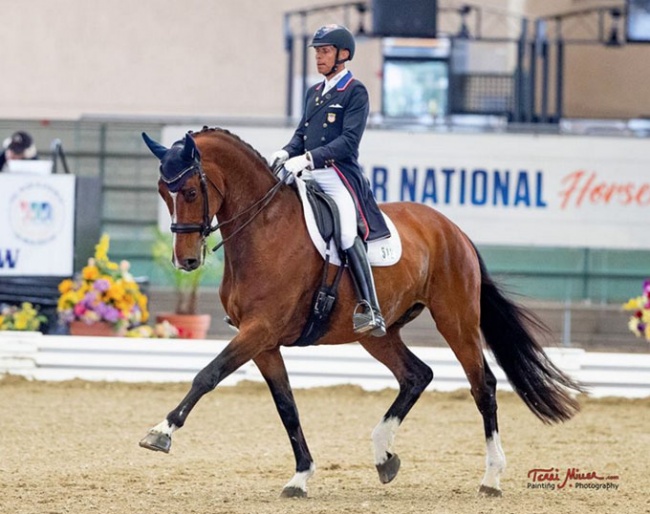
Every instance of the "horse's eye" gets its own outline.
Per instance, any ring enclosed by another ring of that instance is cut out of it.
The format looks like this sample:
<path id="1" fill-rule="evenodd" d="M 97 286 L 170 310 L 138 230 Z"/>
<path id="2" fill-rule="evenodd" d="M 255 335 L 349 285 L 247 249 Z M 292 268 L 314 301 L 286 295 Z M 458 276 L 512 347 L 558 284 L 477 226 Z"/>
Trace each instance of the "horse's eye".
<path id="1" fill-rule="evenodd" d="M 192 188 L 184 192 L 184 197 L 187 202 L 193 202 L 198 197 L 198 193 L 196 189 Z"/>

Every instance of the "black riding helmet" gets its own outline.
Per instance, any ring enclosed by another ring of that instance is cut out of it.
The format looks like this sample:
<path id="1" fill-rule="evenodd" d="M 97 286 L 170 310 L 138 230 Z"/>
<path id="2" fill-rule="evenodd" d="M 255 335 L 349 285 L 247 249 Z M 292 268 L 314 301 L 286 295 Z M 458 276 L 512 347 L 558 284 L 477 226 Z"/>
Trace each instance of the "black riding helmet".
<path id="1" fill-rule="evenodd" d="M 309 46 L 314 47 L 318 47 L 331 45 L 337 49 L 337 54 L 335 64 L 330 73 L 336 72 L 338 65 L 348 60 L 352 60 L 355 52 L 355 42 L 354 37 L 348 29 L 340 25 L 330 24 L 319 28 L 315 33 Z M 346 59 L 339 59 L 339 51 L 347 48 L 350 56 Z"/>

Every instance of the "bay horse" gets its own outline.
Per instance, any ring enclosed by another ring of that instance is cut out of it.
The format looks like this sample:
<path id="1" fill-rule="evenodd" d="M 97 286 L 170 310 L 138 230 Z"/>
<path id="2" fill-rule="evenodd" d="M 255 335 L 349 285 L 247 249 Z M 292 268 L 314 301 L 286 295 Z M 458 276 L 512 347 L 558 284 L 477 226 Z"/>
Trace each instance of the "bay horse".
<path id="1" fill-rule="evenodd" d="M 295 474 L 282 489 L 282 497 L 304 497 L 315 465 L 307 445 L 280 348 L 298 340 L 322 276 L 323 260 L 311 242 L 303 216 L 303 208 L 296 191 L 275 175 L 263 157 L 251 146 L 226 129 L 204 127 L 200 132 L 189 132 L 169 149 L 143 134 L 144 140 L 161 163 L 159 192 L 169 208 L 174 235 L 173 263 L 188 272 L 203 264 L 206 237 L 219 227 L 224 247 L 224 272 L 219 294 L 227 314 L 239 331 L 218 356 L 196 375 L 186 396 L 159 424 L 151 428 L 139 445 L 152 450 L 170 452 L 172 432 L 182 427 L 197 402 L 251 358 L 266 381 L 295 455 Z M 342 276 L 329 330 L 316 344 L 329 345 L 356 342 L 392 372 L 399 385 L 398 395 L 371 433 L 375 464 L 381 483 L 389 483 L 397 474 L 401 463 L 393 448 L 396 431 L 434 376 L 431 368 L 411 352 L 400 336 L 400 329 L 428 308 L 438 330 L 454 352 L 467 377 L 476 406 L 482 416 L 487 450 L 486 468 L 478 493 L 488 496 L 501 496 L 500 477 L 506 463 L 497 423 L 496 380 L 483 353 L 482 336 L 516 392 L 534 414 L 546 423 L 568 421 L 580 409 L 574 394 L 582 391 L 581 385 L 558 369 L 547 357 L 534 335 L 540 324 L 534 315 L 507 298 L 490 276 L 472 241 L 453 222 L 431 207 L 415 203 L 401 202 L 380 204 L 401 234 L 402 257 L 394 266 L 373 268 L 378 296 L 388 329 L 384 337 L 354 334 L 351 321 L 357 298 L 348 272 Z M 218 226 L 210 225 L 216 215 Z"/>

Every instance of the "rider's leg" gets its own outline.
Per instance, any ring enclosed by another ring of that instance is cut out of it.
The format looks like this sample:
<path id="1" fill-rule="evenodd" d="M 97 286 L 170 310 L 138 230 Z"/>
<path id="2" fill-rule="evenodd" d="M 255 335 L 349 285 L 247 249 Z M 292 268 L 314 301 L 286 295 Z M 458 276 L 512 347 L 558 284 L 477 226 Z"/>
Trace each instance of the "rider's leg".
<path id="1" fill-rule="evenodd" d="M 366 249 L 361 239 L 357 236 L 352 246 L 345 250 L 348 258 L 349 267 L 352 272 L 353 281 L 363 308 L 360 310 L 358 305 L 353 317 L 354 329 L 356 333 L 363 333 L 370 331 L 372 336 L 381 337 L 386 335 L 386 329 L 385 322 L 381 313 L 375 287 L 371 268 L 368 261 Z"/>
<path id="2" fill-rule="evenodd" d="M 326 168 L 312 171 L 312 176 L 321 187 L 325 193 L 333 198 L 339 210 L 341 230 L 341 248 L 345 251 L 349 261 L 349 266 L 355 287 L 360 303 L 355 311 L 353 322 L 355 332 L 360 333 L 370 332 L 375 336 L 385 336 L 385 323 L 381 313 L 375 290 L 372 272 L 367 258 L 367 254 L 362 241 L 357 235 L 357 212 L 353 198 L 334 168 Z"/>

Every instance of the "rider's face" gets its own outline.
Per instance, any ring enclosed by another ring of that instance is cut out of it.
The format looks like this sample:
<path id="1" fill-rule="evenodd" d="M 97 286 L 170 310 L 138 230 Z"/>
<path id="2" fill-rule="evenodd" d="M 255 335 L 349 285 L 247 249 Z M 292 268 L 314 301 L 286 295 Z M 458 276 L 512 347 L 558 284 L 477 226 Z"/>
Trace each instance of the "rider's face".
<path id="1" fill-rule="evenodd" d="M 331 69 L 334 67 L 336 59 L 336 47 L 329 45 L 325 46 L 315 47 L 315 56 L 317 69 L 319 73 L 324 75 L 328 75 Z"/>

